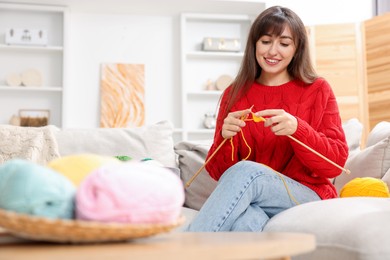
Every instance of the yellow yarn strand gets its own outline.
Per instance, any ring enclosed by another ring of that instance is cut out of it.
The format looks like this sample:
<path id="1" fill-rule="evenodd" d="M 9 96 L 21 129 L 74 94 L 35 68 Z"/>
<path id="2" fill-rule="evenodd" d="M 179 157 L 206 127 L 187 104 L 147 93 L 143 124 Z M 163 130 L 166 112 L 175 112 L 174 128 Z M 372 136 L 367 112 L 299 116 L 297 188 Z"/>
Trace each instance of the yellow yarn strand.
<path id="1" fill-rule="evenodd" d="M 233 139 L 231 136 L 230 140 L 231 148 L 232 146 L 231 160 L 234 161 L 234 146 Z"/>
<path id="2" fill-rule="evenodd" d="M 248 144 L 245 138 L 242 130 L 241 129 L 241 134 L 244 142 L 248 148 L 249 149 L 249 153 L 248 154 L 243 160 L 246 160 L 250 157 L 252 149 L 251 148 Z"/>
<path id="3" fill-rule="evenodd" d="M 263 122 L 266 120 L 262 117 L 259 117 L 257 116 L 252 112 L 251 111 L 252 119 L 248 119 L 248 115 L 244 116 L 241 117 L 241 120 L 246 121 L 253 121 L 257 123 L 258 122 Z M 252 149 L 247 142 L 242 130 L 241 128 L 240 131 L 243 140 L 246 146 L 248 147 L 249 151 L 248 155 L 242 160 L 246 160 L 250 157 L 252 150 Z M 231 157 L 232 161 L 234 161 L 234 150 L 233 137 L 230 138 L 230 143 L 232 148 L 232 152 Z M 249 109 L 252 109 L 253 105 L 252 107 Z"/>
<path id="4" fill-rule="evenodd" d="M 289 196 L 292 201 L 297 205 L 301 204 L 295 199 L 295 198 L 292 194 L 286 182 L 281 173 L 277 172 L 278 171 L 272 170 L 275 171 L 282 181 Z"/>

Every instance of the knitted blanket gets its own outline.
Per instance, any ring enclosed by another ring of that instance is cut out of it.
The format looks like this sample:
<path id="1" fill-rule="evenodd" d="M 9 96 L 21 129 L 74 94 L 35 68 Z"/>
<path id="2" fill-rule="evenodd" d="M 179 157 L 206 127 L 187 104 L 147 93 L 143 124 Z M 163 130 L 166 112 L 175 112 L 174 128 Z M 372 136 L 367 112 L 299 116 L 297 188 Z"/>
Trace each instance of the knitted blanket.
<path id="1" fill-rule="evenodd" d="M 24 127 L 8 125 L 0 125 L 0 164 L 15 158 L 24 159 L 43 165 L 52 160 L 60 156 L 57 143 L 54 132 L 59 130 L 58 128 L 52 125 L 41 127 Z"/>

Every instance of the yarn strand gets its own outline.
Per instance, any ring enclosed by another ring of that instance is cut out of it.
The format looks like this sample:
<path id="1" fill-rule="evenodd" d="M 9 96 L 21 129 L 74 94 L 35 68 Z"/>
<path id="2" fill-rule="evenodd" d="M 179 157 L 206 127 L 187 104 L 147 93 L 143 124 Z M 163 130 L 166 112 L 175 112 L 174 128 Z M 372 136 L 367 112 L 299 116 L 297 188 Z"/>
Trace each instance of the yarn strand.
<path id="1" fill-rule="evenodd" d="M 196 177 L 198 176 L 203 169 L 207 164 L 214 156 L 223 145 L 228 139 L 225 138 L 212 154 L 210 156 L 208 159 L 191 178 L 185 185 L 186 188 L 188 188 Z"/>

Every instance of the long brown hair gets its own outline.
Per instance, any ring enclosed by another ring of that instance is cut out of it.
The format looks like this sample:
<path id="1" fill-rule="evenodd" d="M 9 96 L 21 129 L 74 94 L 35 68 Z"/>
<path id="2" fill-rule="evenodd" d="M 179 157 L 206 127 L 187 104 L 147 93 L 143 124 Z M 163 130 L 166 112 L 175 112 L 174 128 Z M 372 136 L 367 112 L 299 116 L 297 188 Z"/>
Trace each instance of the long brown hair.
<path id="1" fill-rule="evenodd" d="M 236 101 L 247 93 L 251 85 L 260 75 L 262 70 L 256 59 L 256 43 L 263 35 L 268 34 L 280 36 L 283 32 L 286 26 L 290 28 L 296 49 L 294 57 L 287 68 L 288 73 L 295 79 L 298 79 L 306 83 L 310 84 L 318 77 L 311 62 L 309 51 L 308 39 L 305 27 L 298 15 L 288 8 L 278 6 L 274 6 L 265 10 L 256 18 L 251 27 L 248 37 L 245 51 L 241 66 L 239 71 L 229 90 L 226 111 L 223 112 L 225 118 Z"/>

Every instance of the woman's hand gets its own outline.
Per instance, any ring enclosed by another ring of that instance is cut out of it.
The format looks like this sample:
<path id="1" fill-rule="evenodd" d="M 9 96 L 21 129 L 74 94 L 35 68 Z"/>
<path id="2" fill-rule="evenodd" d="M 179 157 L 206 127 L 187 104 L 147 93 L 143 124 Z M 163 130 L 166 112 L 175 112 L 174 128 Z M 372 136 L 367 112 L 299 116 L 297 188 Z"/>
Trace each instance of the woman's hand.
<path id="1" fill-rule="evenodd" d="M 240 131 L 243 126 L 244 128 L 246 124 L 242 119 L 241 121 L 241 117 L 248 115 L 252 111 L 249 109 L 244 109 L 246 110 L 242 110 L 229 113 L 225 119 L 224 120 L 222 127 L 222 137 L 226 139 L 226 138 L 230 138 L 234 136 Z"/>
<path id="2" fill-rule="evenodd" d="M 296 118 L 282 109 L 269 109 L 265 110 L 259 111 L 255 113 L 256 116 L 260 116 L 265 118 L 264 126 L 266 127 L 270 127 L 271 131 L 275 133 L 275 135 L 291 135 L 295 133 L 296 132 L 298 123 Z"/>

